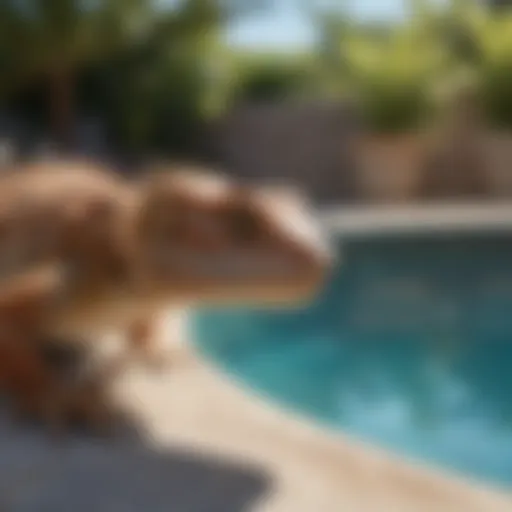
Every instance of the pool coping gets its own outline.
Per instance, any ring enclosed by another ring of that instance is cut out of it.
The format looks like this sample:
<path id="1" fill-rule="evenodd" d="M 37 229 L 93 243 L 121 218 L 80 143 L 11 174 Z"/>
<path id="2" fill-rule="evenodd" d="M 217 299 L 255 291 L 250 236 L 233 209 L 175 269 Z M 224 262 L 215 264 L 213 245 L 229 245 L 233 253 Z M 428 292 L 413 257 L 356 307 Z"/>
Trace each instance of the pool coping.
<path id="1" fill-rule="evenodd" d="M 435 469 L 417 465 L 395 453 L 337 431 L 333 431 L 298 413 L 281 407 L 223 370 L 205 355 L 195 350 L 186 331 L 188 313 L 184 310 L 175 310 L 169 313 L 161 331 L 162 343 L 169 345 L 170 369 L 155 379 L 144 372 L 136 372 L 121 382 L 120 392 L 148 430 L 145 443 L 150 451 L 168 458 L 177 448 L 180 453 L 193 452 L 207 459 L 250 469 L 262 474 L 269 485 L 249 510 L 253 512 L 378 512 L 510 512 L 512 508 L 512 494 Z M 93 456 L 99 446 L 82 442 L 66 451 L 65 464 L 59 471 L 48 471 L 60 461 L 59 454 L 40 438 L 33 439 L 20 432 L 4 431 L 2 448 L 10 447 L 12 469 L 0 487 L 0 502 L 6 489 L 17 494 L 19 499 L 36 501 L 46 487 L 55 490 L 63 470 L 81 468 L 91 457 L 88 447 L 94 447 Z M 171 490 L 150 496 L 149 510 L 173 509 L 175 497 Z M 111 468 L 107 460 L 110 448 L 116 453 L 134 450 L 129 441 L 124 449 L 122 443 L 107 449 L 102 459 L 95 462 L 98 471 L 105 465 Z M 85 497 L 79 492 L 68 496 L 66 509 L 71 510 Z M 168 479 L 171 489 L 173 480 L 163 466 L 154 477 L 161 481 Z M 143 466 L 118 467 L 123 462 L 116 459 L 117 471 L 139 472 Z"/>
<path id="2" fill-rule="evenodd" d="M 395 510 L 401 510 L 403 496 L 412 494 L 413 504 L 402 510 L 476 511 L 489 512 L 512 510 L 512 493 L 482 480 L 446 469 L 433 463 L 422 463 L 404 454 L 399 454 L 373 443 L 334 429 L 322 424 L 291 408 L 281 407 L 203 355 L 196 354 L 192 357 L 215 377 L 219 389 L 225 387 L 230 388 L 229 392 L 236 395 L 240 406 L 254 408 L 255 414 L 265 416 L 267 422 L 272 423 L 275 435 L 287 435 L 298 452 L 302 451 L 309 454 L 302 459 L 305 465 L 311 455 L 324 460 L 322 465 L 327 473 L 337 472 L 346 473 L 348 465 L 356 475 L 366 471 L 373 473 L 373 478 L 364 483 L 363 493 L 382 493 L 382 486 L 375 484 L 381 480 L 389 482 L 389 505 Z M 411 235 L 445 233 L 512 233 L 512 203 L 441 202 L 418 205 L 343 206 L 323 209 L 319 212 L 322 224 L 330 231 L 346 238 L 391 235 Z M 361 495 L 361 510 L 384 510 L 381 506 L 372 507 L 367 504 L 362 505 L 366 498 Z"/>
<path id="3" fill-rule="evenodd" d="M 220 367 L 212 360 L 189 347 L 182 347 L 199 379 L 206 379 L 208 391 L 205 399 L 209 406 L 218 411 L 218 417 L 213 422 L 222 421 L 223 411 L 229 409 L 231 423 L 224 433 L 220 428 L 218 439 L 213 443 L 222 453 L 224 447 L 249 461 L 263 462 L 286 478 L 286 473 L 292 471 L 285 451 L 293 453 L 293 461 L 308 479 L 321 481 L 325 486 L 325 492 L 335 506 L 321 511 L 336 512 L 351 504 L 350 510 L 379 511 L 386 509 L 408 511 L 503 512 L 512 510 L 512 493 L 476 479 L 452 472 L 436 465 L 422 463 L 367 441 L 325 426 L 293 409 L 282 407 Z M 274 507 L 271 499 L 262 510 L 266 512 L 299 510 L 291 497 L 286 497 L 290 507 Z M 200 426 L 195 442 L 208 444 L 206 430 Z M 279 487 L 275 499 L 279 502 Z M 255 454 L 252 445 L 258 445 Z M 275 459 L 279 459 L 279 464 L 274 464 Z M 295 489 L 299 496 L 301 489 Z"/>
<path id="4" fill-rule="evenodd" d="M 320 219 L 327 228 L 341 235 L 350 236 L 367 236 L 397 234 L 409 235 L 431 233 L 474 232 L 512 232 L 512 202 L 501 201 L 492 203 L 474 202 L 431 202 L 424 204 L 362 205 L 346 205 L 320 209 Z"/>

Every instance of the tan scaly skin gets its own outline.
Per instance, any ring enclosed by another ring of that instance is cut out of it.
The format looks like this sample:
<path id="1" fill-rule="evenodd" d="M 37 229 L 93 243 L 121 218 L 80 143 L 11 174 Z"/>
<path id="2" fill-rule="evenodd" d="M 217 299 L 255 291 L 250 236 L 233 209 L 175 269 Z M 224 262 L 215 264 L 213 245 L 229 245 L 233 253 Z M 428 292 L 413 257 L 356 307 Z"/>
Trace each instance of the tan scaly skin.
<path id="1" fill-rule="evenodd" d="M 307 206 L 301 196 L 289 190 L 251 187 L 243 189 L 217 174 L 187 172 L 152 175 L 144 182 L 130 184 L 101 170 L 63 164 L 56 166 L 29 169 L 19 175 L 0 178 L 0 276 L 22 275 L 29 265 L 65 263 L 60 273 L 53 269 L 56 298 L 45 319 L 50 330 L 69 337 L 112 327 L 127 328 L 137 316 L 153 316 L 155 312 L 170 305 L 265 303 L 289 303 L 294 305 L 313 296 L 321 285 L 331 265 L 331 256 Z"/>
<path id="2" fill-rule="evenodd" d="M 217 174 L 194 171 L 153 174 L 141 182 L 130 184 L 104 170 L 78 163 L 42 164 L 0 179 L 0 271 L 7 279 L 0 287 L 0 321 L 19 337 L 34 338 L 51 335 L 70 340 L 120 327 L 131 335 L 131 344 L 149 348 L 148 337 L 155 315 L 174 305 L 181 307 L 200 304 L 282 304 L 297 305 L 312 298 L 321 285 L 331 264 L 330 255 L 302 196 L 286 189 L 242 187 Z M 38 266 L 32 273 L 22 269 L 31 265 Z"/>

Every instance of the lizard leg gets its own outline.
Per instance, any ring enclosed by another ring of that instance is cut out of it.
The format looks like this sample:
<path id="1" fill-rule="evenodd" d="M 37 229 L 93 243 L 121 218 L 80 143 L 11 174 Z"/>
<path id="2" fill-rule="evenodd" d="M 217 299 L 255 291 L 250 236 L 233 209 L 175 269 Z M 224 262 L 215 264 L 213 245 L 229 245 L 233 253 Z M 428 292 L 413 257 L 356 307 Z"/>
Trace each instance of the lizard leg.
<path id="1" fill-rule="evenodd" d="M 101 378 L 88 374 L 87 366 L 92 347 L 86 347 L 78 341 L 54 339 L 44 326 L 45 314 L 59 290 L 58 276 L 51 273 L 53 269 L 49 267 L 30 274 L 15 276 L 5 282 L 0 291 L 0 385 L 11 403 L 10 413 L 32 417 L 43 422 L 55 437 L 61 438 L 67 429 L 73 410 L 84 401 L 85 396 L 89 395 L 82 381 L 85 368 L 85 381 L 92 381 L 93 386 L 102 388 Z M 101 421 L 99 417 L 105 409 L 102 390 L 98 393 L 93 393 L 87 400 L 91 418 L 85 418 L 87 423 Z M 122 360 L 117 364 L 118 370 L 123 369 L 124 364 Z M 102 402 L 94 413 L 96 402 Z M 117 372 L 110 372 L 113 379 Z M 91 416 L 98 416 L 97 420 Z"/>
<path id="2" fill-rule="evenodd" d="M 126 333 L 127 339 L 128 349 L 137 359 L 141 359 L 147 367 L 156 370 L 161 370 L 167 367 L 169 361 L 168 355 L 158 341 L 157 330 L 158 332 L 158 322 L 152 317 L 145 317 L 134 320 L 128 328 Z"/>

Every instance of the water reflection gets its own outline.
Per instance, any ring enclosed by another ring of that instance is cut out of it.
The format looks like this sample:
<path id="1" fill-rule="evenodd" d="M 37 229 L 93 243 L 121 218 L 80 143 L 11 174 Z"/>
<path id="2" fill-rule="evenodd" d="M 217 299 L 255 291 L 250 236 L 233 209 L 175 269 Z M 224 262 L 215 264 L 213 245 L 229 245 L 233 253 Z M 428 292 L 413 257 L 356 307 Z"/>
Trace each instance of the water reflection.
<path id="1" fill-rule="evenodd" d="M 345 244 L 343 264 L 315 305 L 305 311 L 284 313 L 237 311 L 202 314 L 195 326 L 204 349 L 243 378 L 275 398 L 339 427 L 418 456 L 503 483 L 512 484 L 512 248 L 512 238 L 494 236 L 446 237 L 439 238 L 389 239 Z"/>

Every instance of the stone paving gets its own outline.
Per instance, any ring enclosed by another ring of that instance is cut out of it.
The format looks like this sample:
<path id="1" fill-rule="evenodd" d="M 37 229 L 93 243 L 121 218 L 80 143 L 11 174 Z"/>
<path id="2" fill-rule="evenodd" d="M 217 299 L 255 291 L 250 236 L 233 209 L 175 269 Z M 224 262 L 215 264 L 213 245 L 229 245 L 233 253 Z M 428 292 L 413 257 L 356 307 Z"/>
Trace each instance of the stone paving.
<path id="1" fill-rule="evenodd" d="M 224 375 L 184 343 L 169 346 L 172 364 L 162 375 L 149 375 L 139 370 L 128 374 L 120 386 L 121 396 L 138 417 L 138 427 L 109 442 L 78 437 L 60 446 L 50 445 L 39 432 L 17 429 L 6 421 L 0 422 L 0 512 L 7 512 L 132 512 L 146 510 L 154 512 L 368 512 L 388 510 L 395 512 L 511 512 L 512 496 L 406 463 L 397 457 L 320 428 L 306 420 L 276 408 Z"/>

